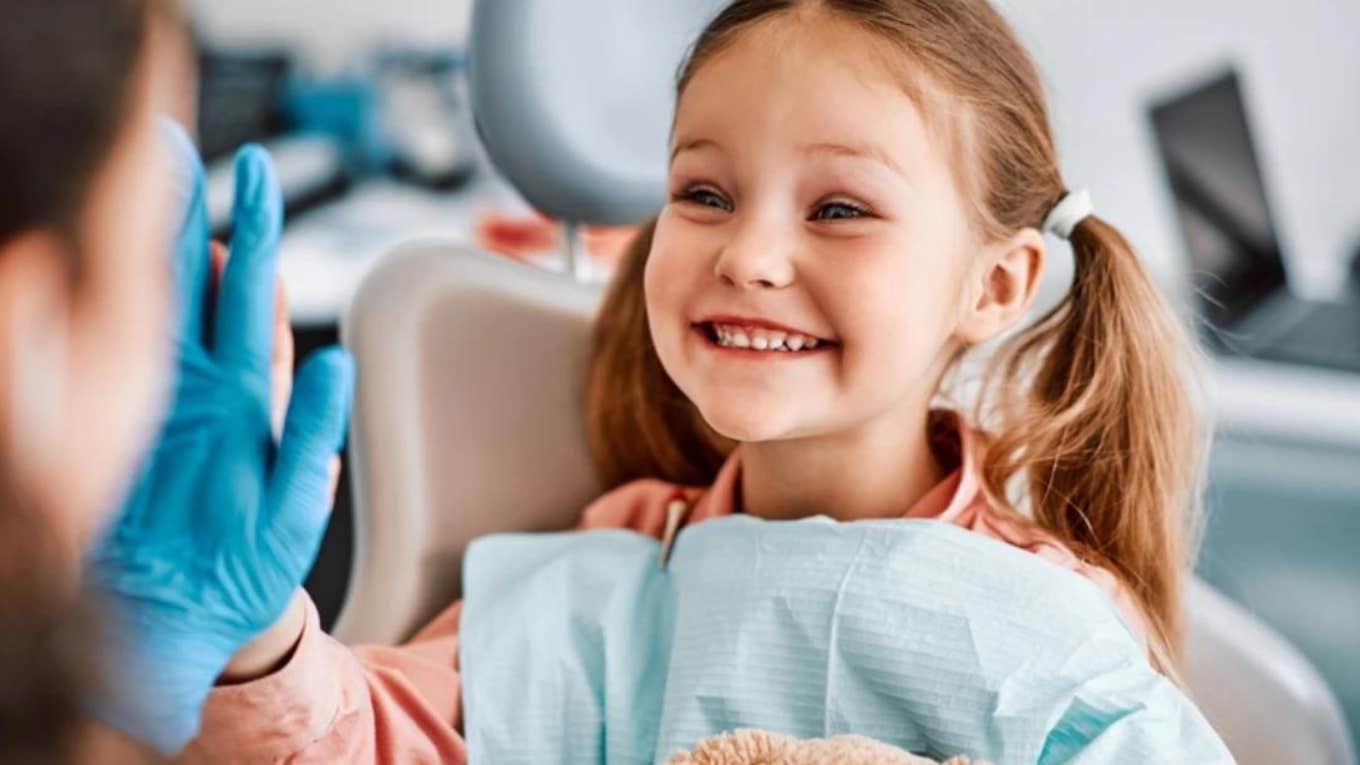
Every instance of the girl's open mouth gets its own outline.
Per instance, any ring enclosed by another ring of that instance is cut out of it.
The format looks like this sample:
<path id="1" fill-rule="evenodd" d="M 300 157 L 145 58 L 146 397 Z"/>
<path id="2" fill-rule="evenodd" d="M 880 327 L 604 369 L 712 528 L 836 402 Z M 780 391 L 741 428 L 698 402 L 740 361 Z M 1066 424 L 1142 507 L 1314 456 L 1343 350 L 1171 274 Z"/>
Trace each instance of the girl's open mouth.
<path id="1" fill-rule="evenodd" d="M 692 323 L 691 329 L 699 335 L 712 347 L 725 352 L 770 359 L 801 357 L 830 350 L 838 346 L 834 341 L 794 332 L 787 332 L 749 325 L 709 322 Z"/>

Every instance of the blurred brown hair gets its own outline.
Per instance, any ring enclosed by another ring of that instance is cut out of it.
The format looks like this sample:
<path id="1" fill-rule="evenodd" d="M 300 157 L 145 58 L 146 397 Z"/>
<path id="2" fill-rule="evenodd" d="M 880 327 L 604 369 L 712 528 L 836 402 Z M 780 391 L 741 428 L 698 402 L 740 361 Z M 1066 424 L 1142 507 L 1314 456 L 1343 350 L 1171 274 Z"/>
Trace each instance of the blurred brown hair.
<path id="1" fill-rule="evenodd" d="M 0 178 L 0 246 L 33 227 L 49 230 L 70 240 L 73 276 L 79 276 L 81 248 L 77 231 L 95 177 L 109 156 L 128 116 L 153 20 L 173 21 L 176 33 L 180 31 L 175 8 L 166 0 L 25 0 L 6 3 L 0 29 Z M 145 762 L 145 753 L 115 733 L 90 724 L 81 707 L 82 695 L 100 681 L 98 623 L 91 610 L 76 602 L 75 576 L 80 562 L 50 516 L 29 497 L 21 496 L 6 453 L 0 453 L 0 763 L 31 765 L 83 762 Z"/>
<path id="2" fill-rule="evenodd" d="M 80 647 L 73 644 L 73 630 L 66 629 L 73 619 L 72 572 L 75 566 L 52 524 L 41 513 L 6 489 L 14 484 L 0 468 L 0 626 L 0 743 L 0 763 L 48 763 L 73 762 L 81 726 L 77 692 L 96 676 L 90 645 Z"/>
<path id="3" fill-rule="evenodd" d="M 1080 223 L 1070 237 L 1076 267 L 1071 290 L 1055 307 L 1006 340 L 993 359 L 973 418 L 984 431 L 983 488 L 996 506 L 1027 515 L 1087 560 L 1108 567 L 1129 587 L 1148 623 L 1152 661 L 1175 678 L 1182 641 L 1180 591 L 1198 541 L 1205 433 L 1195 403 L 1198 350 L 1123 235 L 1094 214 Z M 756 24 L 784 13 L 825 13 L 856 24 L 881 44 L 903 85 L 948 149 L 974 225 L 984 241 L 998 241 L 1025 227 L 1037 227 L 1068 190 L 1061 176 L 1039 73 L 1009 25 L 986 0 L 737 0 L 726 7 L 699 36 L 678 76 L 678 95 L 703 65 Z M 688 484 L 709 484 L 731 445 L 715 435 L 663 371 L 648 334 L 642 276 L 653 233 L 650 223 L 641 232 L 623 261 L 598 316 L 587 398 L 590 443 L 601 479 L 608 488 L 641 476 Z"/>
<path id="4" fill-rule="evenodd" d="M 174 9 L 168 0 L 45 0 L 6 3 L 0 28 L 0 109 L 6 115 L 0 126 L 0 244 L 30 227 L 45 227 L 72 237 L 95 174 L 107 157 L 121 129 L 133 95 L 137 66 L 154 16 L 174 16 Z"/>

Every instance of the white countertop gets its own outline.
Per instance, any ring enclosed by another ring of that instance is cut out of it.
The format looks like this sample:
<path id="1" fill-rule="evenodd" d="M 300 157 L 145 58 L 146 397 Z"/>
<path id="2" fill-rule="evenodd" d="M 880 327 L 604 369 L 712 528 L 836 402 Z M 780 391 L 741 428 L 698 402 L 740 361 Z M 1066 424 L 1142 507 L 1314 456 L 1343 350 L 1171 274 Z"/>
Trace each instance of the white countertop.
<path id="1" fill-rule="evenodd" d="M 1310 367 L 1244 359 L 1216 359 L 1211 367 L 1210 394 L 1214 404 L 1220 432 L 1266 436 L 1298 441 L 1327 444 L 1360 451 L 1360 374 Z"/>
<path id="2" fill-rule="evenodd" d="M 378 261 L 402 242 L 426 237 L 472 242 L 476 214 L 489 209 L 514 208 L 518 202 L 499 185 L 480 182 L 457 193 L 439 194 L 391 181 L 377 181 L 357 187 L 338 200 L 311 211 L 288 225 L 280 243 L 279 260 L 280 274 L 286 288 L 294 325 L 333 325 L 344 312 L 363 278 Z"/>

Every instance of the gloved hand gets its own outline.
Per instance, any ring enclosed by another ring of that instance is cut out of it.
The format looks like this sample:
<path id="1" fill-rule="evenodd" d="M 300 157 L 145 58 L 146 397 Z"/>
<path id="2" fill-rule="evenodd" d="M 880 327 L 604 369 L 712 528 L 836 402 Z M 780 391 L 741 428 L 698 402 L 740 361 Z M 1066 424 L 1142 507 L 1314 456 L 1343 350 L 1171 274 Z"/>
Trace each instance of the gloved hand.
<path id="1" fill-rule="evenodd" d="M 95 716 L 166 753 L 178 751 L 195 735 L 205 699 L 232 654 L 277 620 L 306 576 L 325 528 L 331 501 L 329 465 L 345 435 L 353 380 L 353 363 L 344 351 L 330 348 L 314 354 L 297 373 L 281 437 L 275 444 L 270 421 L 270 373 L 275 301 L 275 251 L 282 223 L 282 199 L 266 152 L 249 146 L 237 153 L 234 228 L 229 257 L 211 311 L 205 309 L 210 261 L 209 227 L 204 196 L 202 166 L 188 137 L 176 127 L 167 129 L 190 203 L 175 249 L 181 316 L 178 326 L 178 372 L 171 410 L 151 455 L 122 512 L 91 553 L 86 575 L 87 589 L 106 610 L 113 688 L 91 704 Z"/>

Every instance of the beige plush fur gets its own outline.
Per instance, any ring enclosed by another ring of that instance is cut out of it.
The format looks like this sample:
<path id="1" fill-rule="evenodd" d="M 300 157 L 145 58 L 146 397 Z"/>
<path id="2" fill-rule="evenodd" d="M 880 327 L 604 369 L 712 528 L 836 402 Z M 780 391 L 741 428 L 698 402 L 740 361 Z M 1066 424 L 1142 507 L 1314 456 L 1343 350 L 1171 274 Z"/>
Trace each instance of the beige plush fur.
<path id="1" fill-rule="evenodd" d="M 841 735 L 823 739 L 799 740 L 761 730 L 739 730 L 702 741 L 691 751 L 677 753 L 666 760 L 665 765 L 941 765 L 934 760 L 912 754 L 890 745 L 857 735 Z M 942 765 L 987 765 L 981 762 L 973 763 L 965 757 L 953 757 Z"/>

